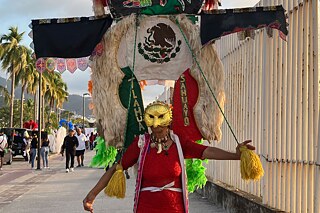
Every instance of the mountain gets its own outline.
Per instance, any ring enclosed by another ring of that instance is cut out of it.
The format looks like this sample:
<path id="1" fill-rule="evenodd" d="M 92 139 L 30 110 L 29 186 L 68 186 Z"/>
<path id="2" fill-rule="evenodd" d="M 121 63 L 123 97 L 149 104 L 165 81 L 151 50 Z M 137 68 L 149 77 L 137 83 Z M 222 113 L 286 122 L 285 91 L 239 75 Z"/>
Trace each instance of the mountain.
<path id="1" fill-rule="evenodd" d="M 79 95 L 73 94 L 72 94 L 68 96 L 68 101 L 66 101 L 63 105 L 63 109 L 71 112 L 75 112 L 75 114 L 82 115 L 83 113 L 83 97 Z M 93 115 L 93 111 L 88 108 L 90 101 L 91 103 L 91 98 L 87 97 L 85 97 L 85 115 L 86 117 L 90 117 Z M 11 82 L 9 79 L 8 81 L 4 78 L 0 77 L 0 85 L 5 87 L 5 85 L 10 93 L 11 87 Z M 15 88 L 15 99 L 20 99 L 21 93 L 21 86 L 19 86 Z M 33 95 L 25 94 L 25 99 L 33 99 Z M 3 97 L 0 97 L 0 106 L 1 108 L 4 104 Z"/>
<path id="2" fill-rule="evenodd" d="M 68 96 L 68 101 L 64 102 L 63 107 L 63 109 L 67 110 L 71 112 L 75 111 L 77 113 L 75 114 L 82 115 L 83 113 L 83 96 L 73 94 Z M 84 98 L 85 102 L 85 115 L 86 117 L 90 117 L 93 115 L 93 111 L 89 109 L 89 103 L 91 102 L 91 98 L 90 97 L 86 97 Z"/>

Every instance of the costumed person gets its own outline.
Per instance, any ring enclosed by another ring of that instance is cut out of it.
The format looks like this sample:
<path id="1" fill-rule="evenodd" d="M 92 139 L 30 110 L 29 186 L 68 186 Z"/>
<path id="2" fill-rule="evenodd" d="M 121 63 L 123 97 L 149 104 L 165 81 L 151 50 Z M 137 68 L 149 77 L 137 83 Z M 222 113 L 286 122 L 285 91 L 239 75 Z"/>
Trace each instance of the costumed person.
<path id="1" fill-rule="evenodd" d="M 53 152 L 59 152 L 62 145 L 65 137 L 67 134 L 67 129 L 65 127 L 61 126 L 57 131 L 55 138 L 55 142 L 54 147 L 55 151 Z"/>
<path id="2" fill-rule="evenodd" d="M 56 148 L 56 139 L 55 141 L 56 135 L 56 130 L 51 129 L 49 134 L 48 135 L 49 144 L 49 148 L 52 153 L 56 153 L 57 152 L 55 146 Z"/>
<path id="3" fill-rule="evenodd" d="M 172 112 L 169 106 L 161 102 L 154 102 L 145 108 L 144 121 L 149 128 L 150 134 L 146 133 L 135 138 L 133 142 L 128 148 L 121 159 L 118 163 L 126 170 L 138 162 L 138 172 L 135 195 L 134 212 L 143 213 L 150 213 L 165 212 L 169 213 L 188 212 L 188 204 L 184 163 L 184 159 L 193 158 L 204 159 L 227 160 L 240 160 L 240 147 L 245 146 L 252 151 L 256 148 L 248 144 L 251 140 L 244 141 L 236 147 L 236 152 L 230 152 L 214 147 L 209 147 L 195 143 L 182 135 L 176 135 L 170 128 L 170 124 L 172 120 Z M 93 204 L 96 197 L 108 184 L 112 176 L 116 171 L 116 164 L 104 174 L 98 182 L 87 195 L 83 201 L 84 209 L 93 213 Z"/>
<path id="4" fill-rule="evenodd" d="M 188 212 L 186 185 L 183 158 L 231 159 L 240 160 L 240 146 L 242 150 L 241 171 L 255 164 L 259 160 L 258 156 L 252 157 L 252 147 L 246 144 L 250 141 L 239 143 L 235 153 L 231 153 L 220 149 L 198 145 L 192 141 L 204 139 L 221 141 L 222 135 L 221 127 L 224 119 L 224 106 L 225 98 L 223 65 L 212 42 L 227 34 L 264 27 L 276 28 L 280 31 L 280 35 L 283 39 L 287 33 L 284 10 L 282 6 L 224 10 L 220 11 L 206 11 L 217 7 L 218 0 L 207 0 L 202 13 L 203 1 L 147 1 L 152 5 L 130 0 L 128 1 L 109 0 L 107 6 L 106 1 L 95 0 L 93 9 L 96 17 L 54 20 L 32 20 L 37 71 L 44 72 L 45 63 L 52 61 L 51 57 L 57 57 L 64 64 L 64 58 L 77 58 L 88 57 L 92 59 L 92 94 L 94 105 L 94 113 L 97 119 L 97 124 L 100 128 L 94 165 L 105 165 L 113 160 L 117 146 L 126 151 L 119 164 L 110 168 L 84 200 L 84 209 L 91 211 L 94 198 L 108 183 L 112 175 L 116 176 L 138 161 L 140 153 L 138 180 L 134 208 L 136 212 L 164 212 Z M 176 134 L 168 130 L 171 120 L 170 109 L 161 103 L 147 108 L 148 113 L 144 114 L 140 85 L 140 80 L 175 80 L 176 84 L 173 99 L 175 110 L 172 128 Z M 147 130 L 143 117 L 144 115 L 151 133 L 132 139 L 137 135 L 144 134 Z M 126 7 L 131 2 L 144 7 Z M 64 33 L 63 45 L 61 43 L 61 29 Z M 201 20 L 199 25 L 194 23 L 198 16 Z M 257 173 L 259 178 L 263 172 L 261 167 Z M 57 66 L 58 70 L 65 70 L 65 66 Z M 74 72 L 76 67 L 70 66 L 69 71 Z M 111 16 L 107 15 L 107 11 L 111 11 Z M 157 187 L 165 188 L 162 192 Z M 122 198 L 124 193 L 119 193 Z"/>

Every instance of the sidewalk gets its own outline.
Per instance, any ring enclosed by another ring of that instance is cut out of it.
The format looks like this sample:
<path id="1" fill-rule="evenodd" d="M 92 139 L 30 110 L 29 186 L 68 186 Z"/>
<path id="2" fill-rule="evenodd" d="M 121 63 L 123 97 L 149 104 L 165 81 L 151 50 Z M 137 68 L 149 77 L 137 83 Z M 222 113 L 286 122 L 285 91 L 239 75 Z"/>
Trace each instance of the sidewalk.
<path id="1" fill-rule="evenodd" d="M 0 176 L 0 212 L 13 213 L 28 213 L 47 212 L 54 213 L 58 212 L 75 213 L 84 212 L 82 205 L 82 201 L 85 196 L 103 174 L 105 170 L 85 167 L 80 168 L 76 168 L 74 172 L 70 173 L 66 173 L 64 168 L 65 162 L 61 156 L 54 156 L 49 160 L 50 170 L 33 171 L 3 184 L 3 180 L 7 174 Z M 117 199 L 113 199 L 105 196 L 102 191 L 96 199 L 94 207 L 95 213 L 109 212 L 130 213 L 132 212 L 134 189 L 135 180 L 131 177 L 127 182 L 127 187 L 126 198 L 121 200 Z M 190 194 L 190 213 L 198 213 L 215 212 L 224 213 L 225 211 L 211 204 L 196 194 Z M 85 166 L 87 164 L 95 152 L 86 152 Z"/>

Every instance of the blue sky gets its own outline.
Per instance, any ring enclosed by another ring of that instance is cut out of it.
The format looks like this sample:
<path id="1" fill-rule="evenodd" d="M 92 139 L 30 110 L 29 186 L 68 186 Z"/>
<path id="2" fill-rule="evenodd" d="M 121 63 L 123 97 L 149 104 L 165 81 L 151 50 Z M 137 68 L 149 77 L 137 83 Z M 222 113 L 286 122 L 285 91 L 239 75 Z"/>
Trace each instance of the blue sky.
<path id="1" fill-rule="evenodd" d="M 93 16 L 92 7 L 92 0 L 0 0 L 0 35 L 8 33 L 8 28 L 11 26 L 17 26 L 20 32 L 25 31 L 25 35 L 23 43 L 24 45 L 29 46 L 31 40 L 28 36 L 30 29 L 28 26 L 32 19 L 47 18 L 75 17 L 82 16 Z M 69 94 L 82 94 L 87 92 L 87 83 L 90 78 L 90 71 L 89 69 L 83 72 L 78 70 L 73 74 L 70 74 L 67 70 L 63 75 L 64 81 L 68 83 Z M 223 8 L 246 7 L 253 6 L 260 0 L 222 0 Z M 144 94 L 145 98 L 151 99 L 162 92 L 162 87 L 158 86 L 154 87 L 146 87 Z M 5 72 L 0 72 L 0 76 L 6 77 Z"/>

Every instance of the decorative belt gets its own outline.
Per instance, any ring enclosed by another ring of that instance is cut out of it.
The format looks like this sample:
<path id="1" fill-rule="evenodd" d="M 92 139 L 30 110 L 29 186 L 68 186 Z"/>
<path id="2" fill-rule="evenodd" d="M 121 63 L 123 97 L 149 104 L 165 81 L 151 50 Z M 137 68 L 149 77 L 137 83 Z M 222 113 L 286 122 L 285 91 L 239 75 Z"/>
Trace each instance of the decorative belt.
<path id="1" fill-rule="evenodd" d="M 142 191 L 146 191 L 157 192 L 165 190 L 175 191 L 178 192 L 182 192 L 182 189 L 180 188 L 175 188 L 171 186 L 174 186 L 174 181 L 162 187 L 145 187 L 140 190 Z"/>

